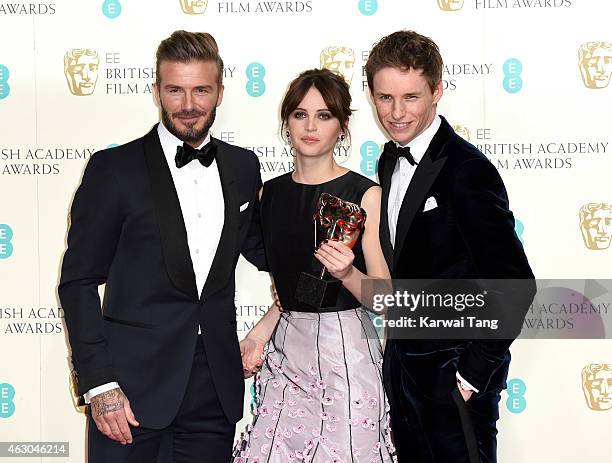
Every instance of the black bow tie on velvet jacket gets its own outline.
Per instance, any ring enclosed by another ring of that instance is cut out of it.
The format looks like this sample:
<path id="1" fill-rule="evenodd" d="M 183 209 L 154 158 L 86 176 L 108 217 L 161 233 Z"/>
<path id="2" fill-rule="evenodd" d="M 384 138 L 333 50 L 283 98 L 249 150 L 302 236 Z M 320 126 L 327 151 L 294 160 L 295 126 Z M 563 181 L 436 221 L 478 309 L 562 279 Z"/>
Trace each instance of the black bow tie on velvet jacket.
<path id="1" fill-rule="evenodd" d="M 175 163 L 177 168 L 181 168 L 190 162 L 196 159 L 205 167 L 209 167 L 215 158 L 217 147 L 215 143 L 212 140 L 200 149 L 196 149 L 186 143 L 181 146 L 177 146 L 177 149 L 175 157 Z"/>
<path id="2" fill-rule="evenodd" d="M 391 158 L 397 161 L 399 158 L 403 157 L 407 159 L 410 164 L 414 166 L 418 164 L 410 152 L 410 147 L 398 147 L 394 141 L 390 141 L 385 144 L 384 152 Z"/>

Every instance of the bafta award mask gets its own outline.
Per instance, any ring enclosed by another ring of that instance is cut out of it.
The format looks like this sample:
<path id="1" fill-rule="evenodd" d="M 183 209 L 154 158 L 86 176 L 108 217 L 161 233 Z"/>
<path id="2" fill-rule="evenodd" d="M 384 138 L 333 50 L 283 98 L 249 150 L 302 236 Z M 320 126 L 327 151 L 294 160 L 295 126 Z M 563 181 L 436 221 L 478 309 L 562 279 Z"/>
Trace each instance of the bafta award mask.
<path id="1" fill-rule="evenodd" d="M 339 198 L 326 193 L 322 193 L 319 199 L 316 211 L 314 215 L 315 227 L 315 238 L 317 247 L 326 239 L 339 241 L 352 248 L 356 242 L 364 226 L 366 218 L 366 212 L 359 205 L 345 201 Z"/>
<path id="2" fill-rule="evenodd" d="M 351 248 L 355 245 L 365 224 L 366 212 L 358 205 L 326 193 L 322 193 L 320 197 L 313 217 L 314 227 L 315 248 L 318 248 L 325 239 L 339 241 Z M 301 273 L 296 290 L 295 296 L 297 300 L 318 310 L 335 307 L 342 283 L 338 280 L 327 275 L 324 266 L 318 276 L 305 272 Z"/>

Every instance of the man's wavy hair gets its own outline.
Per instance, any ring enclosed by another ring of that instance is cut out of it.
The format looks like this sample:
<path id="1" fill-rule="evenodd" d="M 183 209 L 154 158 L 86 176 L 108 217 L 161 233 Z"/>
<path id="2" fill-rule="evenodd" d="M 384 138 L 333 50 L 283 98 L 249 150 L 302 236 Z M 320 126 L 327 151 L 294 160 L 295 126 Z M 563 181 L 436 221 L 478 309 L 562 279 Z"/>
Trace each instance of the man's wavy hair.
<path id="1" fill-rule="evenodd" d="M 213 36 L 208 33 L 202 32 L 190 32 L 182 30 L 174 31 L 171 36 L 161 42 L 156 53 L 156 83 L 160 84 L 160 76 L 159 71 L 161 62 L 165 61 L 186 63 L 192 61 L 212 61 L 216 63 L 218 70 L 217 85 L 222 85 L 224 64 L 219 54 L 218 46 Z"/>
<path id="2" fill-rule="evenodd" d="M 373 83 L 374 75 L 383 68 L 388 67 L 396 68 L 406 72 L 412 69 L 422 72 L 433 94 L 442 77 L 443 67 L 443 61 L 438 46 L 429 38 L 413 31 L 402 30 L 393 33 L 383 38 L 376 43 L 369 55 L 365 68 L 368 84 L 371 92 L 374 92 Z"/>

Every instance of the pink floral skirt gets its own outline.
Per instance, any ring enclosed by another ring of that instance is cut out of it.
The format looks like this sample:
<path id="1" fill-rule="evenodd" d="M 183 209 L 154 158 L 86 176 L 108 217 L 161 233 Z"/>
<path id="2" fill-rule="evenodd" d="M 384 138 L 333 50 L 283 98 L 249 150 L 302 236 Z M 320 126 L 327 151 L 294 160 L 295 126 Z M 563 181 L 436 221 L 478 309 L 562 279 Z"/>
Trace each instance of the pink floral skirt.
<path id="1" fill-rule="evenodd" d="M 365 310 L 359 309 L 324 314 L 293 312 L 283 313 L 267 349 L 264 364 L 256 379 L 256 403 L 253 422 L 242 435 L 234 450 L 234 463 L 280 463 L 295 462 L 374 463 L 396 461 L 390 431 L 389 409 L 382 382 L 382 349 L 374 327 Z"/>

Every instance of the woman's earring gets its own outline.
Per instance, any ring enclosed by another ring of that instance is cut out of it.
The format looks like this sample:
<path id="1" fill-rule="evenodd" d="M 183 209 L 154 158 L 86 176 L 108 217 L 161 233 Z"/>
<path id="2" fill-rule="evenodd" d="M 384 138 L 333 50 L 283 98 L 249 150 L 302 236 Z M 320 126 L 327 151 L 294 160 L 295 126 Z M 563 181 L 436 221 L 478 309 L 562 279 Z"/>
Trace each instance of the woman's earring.
<path id="1" fill-rule="evenodd" d="M 286 138 L 286 142 L 289 147 L 289 154 L 294 157 L 296 156 L 295 153 L 295 148 L 292 144 L 290 133 L 288 130 L 285 132 Z"/>
<path id="2" fill-rule="evenodd" d="M 342 147 L 345 139 L 345 136 L 342 132 L 338 137 L 337 139 L 336 148 L 334 149 L 338 150 Z"/>

